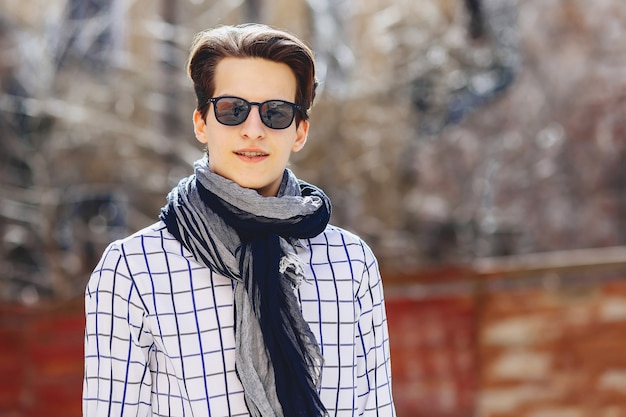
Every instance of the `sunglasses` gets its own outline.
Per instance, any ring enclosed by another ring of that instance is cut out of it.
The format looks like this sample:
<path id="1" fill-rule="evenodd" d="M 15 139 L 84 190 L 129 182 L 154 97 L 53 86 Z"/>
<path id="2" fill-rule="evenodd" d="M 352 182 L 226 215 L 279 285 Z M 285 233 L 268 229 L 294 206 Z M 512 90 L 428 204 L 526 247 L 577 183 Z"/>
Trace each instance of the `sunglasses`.
<path id="1" fill-rule="evenodd" d="M 286 129 L 292 124 L 296 111 L 302 109 L 299 105 L 283 100 L 270 100 L 262 102 L 250 102 L 242 98 L 230 96 L 223 96 L 209 99 L 208 102 L 213 103 L 215 117 L 219 123 L 229 126 L 234 126 L 242 124 L 247 118 L 251 110 L 252 106 L 258 106 L 259 114 L 262 121 L 267 127 L 274 129 Z"/>

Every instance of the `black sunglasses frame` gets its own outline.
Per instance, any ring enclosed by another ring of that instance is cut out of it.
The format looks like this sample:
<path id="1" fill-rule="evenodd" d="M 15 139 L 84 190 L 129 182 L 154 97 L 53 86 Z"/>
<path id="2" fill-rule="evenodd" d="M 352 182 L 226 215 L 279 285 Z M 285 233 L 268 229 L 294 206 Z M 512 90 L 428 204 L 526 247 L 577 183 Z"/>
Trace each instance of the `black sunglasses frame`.
<path id="1" fill-rule="evenodd" d="M 210 98 L 207 102 L 207 104 L 212 103 L 215 117 L 218 122 L 227 126 L 238 126 L 246 121 L 251 111 L 253 106 L 257 106 L 259 112 L 260 118 L 264 125 L 272 129 L 279 130 L 287 129 L 291 126 L 296 115 L 296 112 L 301 111 L 301 106 L 285 100 L 275 99 L 262 102 L 251 102 L 240 97 L 234 96 L 221 96 Z M 247 106 L 247 110 L 242 120 L 236 123 L 226 123 L 222 120 L 218 114 L 218 109 L 216 104 L 223 99 L 235 99 L 240 100 Z M 274 102 L 279 102 L 279 103 L 291 106 L 293 112 L 288 124 L 283 127 L 275 127 L 271 125 L 271 120 L 266 120 L 267 115 L 261 112 L 262 107 L 267 104 Z"/>

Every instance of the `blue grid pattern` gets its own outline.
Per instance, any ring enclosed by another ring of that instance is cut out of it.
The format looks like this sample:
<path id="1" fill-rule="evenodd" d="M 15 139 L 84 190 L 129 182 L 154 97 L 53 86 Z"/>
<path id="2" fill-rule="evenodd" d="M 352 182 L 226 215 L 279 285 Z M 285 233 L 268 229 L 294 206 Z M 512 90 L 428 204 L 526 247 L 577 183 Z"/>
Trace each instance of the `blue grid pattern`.
<path id="1" fill-rule="evenodd" d="M 235 372 L 235 354 L 233 282 L 198 264 L 184 247 L 169 234 L 161 222 L 124 239 L 110 244 L 88 282 L 86 294 L 85 374 L 83 396 L 84 415 L 89 417 L 110 416 L 248 416 L 241 384 Z M 382 285 L 376 260 L 368 246 L 356 236 L 337 227 L 329 226 L 322 234 L 304 242 L 298 253 L 305 265 L 307 279 L 297 291 L 303 314 L 320 344 L 324 360 L 320 396 L 330 416 L 395 416 L 392 400 L 388 335 Z"/>

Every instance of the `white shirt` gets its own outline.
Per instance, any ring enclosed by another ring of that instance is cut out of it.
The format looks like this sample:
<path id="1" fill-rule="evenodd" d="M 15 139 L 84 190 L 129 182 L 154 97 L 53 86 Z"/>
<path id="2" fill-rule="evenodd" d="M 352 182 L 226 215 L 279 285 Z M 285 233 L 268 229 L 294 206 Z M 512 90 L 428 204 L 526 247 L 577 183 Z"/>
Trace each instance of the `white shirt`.
<path id="1" fill-rule="evenodd" d="M 192 256 L 166 229 L 161 222 L 109 246 L 90 278 L 86 292 L 85 374 L 83 392 L 83 413 L 84 417 L 125 416 L 193 416 L 197 417 L 248 416 L 241 384 L 235 372 L 235 347 L 233 297 L 233 281 L 217 274 L 195 261 Z M 330 416 L 395 416 L 392 397 L 388 335 L 382 285 L 376 260 L 368 246 L 355 235 L 334 226 L 328 226 L 322 234 L 305 242 L 298 254 L 304 263 L 307 279 L 296 292 L 304 315 L 319 343 L 324 360 L 320 396 Z"/>

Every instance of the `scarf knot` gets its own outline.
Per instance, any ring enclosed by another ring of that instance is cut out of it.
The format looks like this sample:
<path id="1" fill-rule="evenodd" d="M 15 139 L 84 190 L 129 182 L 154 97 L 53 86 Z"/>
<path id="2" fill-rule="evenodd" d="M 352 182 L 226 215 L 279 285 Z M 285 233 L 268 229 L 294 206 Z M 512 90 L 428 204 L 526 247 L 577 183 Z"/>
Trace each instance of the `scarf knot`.
<path id="1" fill-rule="evenodd" d="M 197 261 L 215 272 L 234 280 L 236 359 L 236 370 L 243 386 L 246 403 L 251 414 L 256 417 L 266 416 L 285 417 L 321 417 L 327 413 L 318 395 L 323 360 L 316 339 L 303 317 L 294 292 L 305 278 L 304 270 L 295 248 L 301 239 L 310 238 L 322 233 L 329 221 L 331 209 L 330 200 L 319 188 L 298 179 L 290 170 L 285 169 L 277 197 L 262 197 L 255 190 L 247 189 L 210 171 L 208 167 L 208 159 L 204 158 L 194 164 L 194 175 L 184 179 L 168 195 L 168 203 L 161 211 L 160 217 L 166 225 L 169 232 L 189 250 Z"/>

